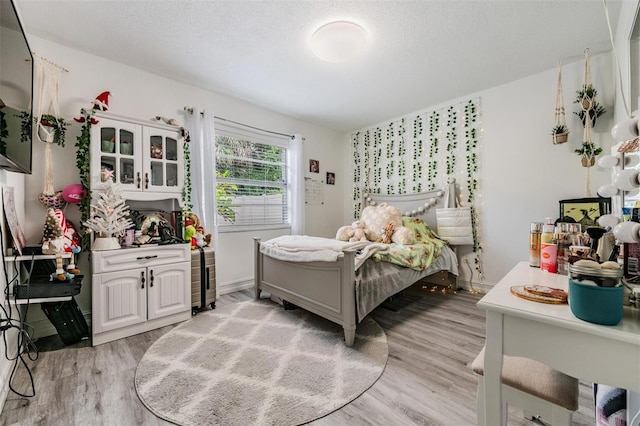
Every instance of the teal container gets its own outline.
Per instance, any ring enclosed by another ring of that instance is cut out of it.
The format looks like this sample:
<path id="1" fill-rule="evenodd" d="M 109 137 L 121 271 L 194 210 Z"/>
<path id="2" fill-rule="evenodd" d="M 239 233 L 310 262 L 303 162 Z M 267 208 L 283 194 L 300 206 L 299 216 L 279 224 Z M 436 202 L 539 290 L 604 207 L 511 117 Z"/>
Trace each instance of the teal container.
<path id="1" fill-rule="evenodd" d="M 612 287 L 602 287 L 589 284 L 584 284 L 569 278 L 569 303 L 572 313 L 578 318 L 588 322 L 605 325 L 616 325 L 621 321 L 623 314 L 623 304 L 624 286 Z"/>

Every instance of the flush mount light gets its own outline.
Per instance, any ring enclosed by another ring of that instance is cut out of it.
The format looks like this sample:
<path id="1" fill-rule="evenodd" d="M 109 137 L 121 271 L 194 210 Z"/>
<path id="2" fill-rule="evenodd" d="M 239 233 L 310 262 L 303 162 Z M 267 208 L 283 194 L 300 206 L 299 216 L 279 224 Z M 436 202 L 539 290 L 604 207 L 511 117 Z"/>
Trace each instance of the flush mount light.
<path id="1" fill-rule="evenodd" d="M 367 35 L 364 29 L 358 25 L 354 23 L 346 21 L 336 21 L 322 26 L 311 36 L 311 45 L 313 53 L 321 59 L 328 62 L 339 63 L 350 61 L 360 55 L 366 47 L 367 43 Z"/>

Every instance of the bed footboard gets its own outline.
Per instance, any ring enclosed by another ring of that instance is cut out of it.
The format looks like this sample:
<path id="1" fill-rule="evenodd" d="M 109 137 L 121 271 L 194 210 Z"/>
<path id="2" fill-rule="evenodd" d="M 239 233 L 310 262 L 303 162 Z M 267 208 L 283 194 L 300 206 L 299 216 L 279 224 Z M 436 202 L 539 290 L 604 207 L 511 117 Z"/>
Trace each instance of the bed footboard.
<path id="1" fill-rule="evenodd" d="M 355 279 L 354 265 L 356 252 L 346 251 L 343 257 L 334 262 L 293 262 L 278 260 L 263 254 L 260 250 L 260 238 L 254 238 L 254 261 L 255 297 L 259 298 L 262 290 L 343 326 L 346 346 L 352 346 L 354 342 L 356 326 Z"/>

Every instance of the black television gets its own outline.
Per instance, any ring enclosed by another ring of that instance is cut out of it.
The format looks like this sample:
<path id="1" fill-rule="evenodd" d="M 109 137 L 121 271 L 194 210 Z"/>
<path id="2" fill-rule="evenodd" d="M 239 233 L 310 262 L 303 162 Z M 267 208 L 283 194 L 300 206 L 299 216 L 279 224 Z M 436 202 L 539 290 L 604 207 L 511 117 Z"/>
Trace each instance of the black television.
<path id="1" fill-rule="evenodd" d="M 34 60 L 17 10 L 13 0 L 6 1 L 2 0 L 0 4 L 0 168 L 15 172 L 31 174 L 32 168 L 32 115 L 33 93 Z"/>

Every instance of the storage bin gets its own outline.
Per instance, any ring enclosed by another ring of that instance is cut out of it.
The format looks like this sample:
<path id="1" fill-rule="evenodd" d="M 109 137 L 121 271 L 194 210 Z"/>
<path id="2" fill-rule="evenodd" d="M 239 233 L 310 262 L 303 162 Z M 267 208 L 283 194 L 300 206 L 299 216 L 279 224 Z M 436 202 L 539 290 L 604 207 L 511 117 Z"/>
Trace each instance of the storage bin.
<path id="1" fill-rule="evenodd" d="M 571 311 L 578 318 L 590 322 L 605 325 L 616 325 L 621 321 L 623 314 L 623 296 L 624 286 L 612 287 L 602 287 L 589 284 L 584 284 L 569 278 L 569 303 Z"/>

